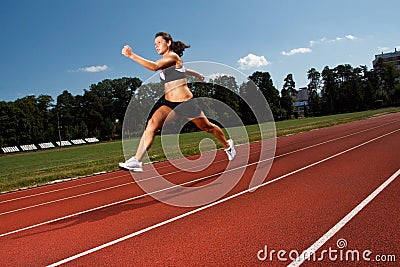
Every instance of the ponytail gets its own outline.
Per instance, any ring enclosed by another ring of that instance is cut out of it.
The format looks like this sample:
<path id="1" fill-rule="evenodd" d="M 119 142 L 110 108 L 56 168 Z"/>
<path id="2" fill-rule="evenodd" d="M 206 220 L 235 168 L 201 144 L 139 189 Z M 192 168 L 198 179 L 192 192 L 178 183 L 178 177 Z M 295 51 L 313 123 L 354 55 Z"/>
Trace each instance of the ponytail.
<path id="1" fill-rule="evenodd" d="M 155 38 L 161 36 L 166 42 L 171 41 L 171 44 L 170 49 L 174 52 L 181 57 L 183 56 L 183 51 L 191 46 L 187 45 L 181 41 L 173 41 L 171 35 L 165 32 L 160 32 L 155 35 Z"/>
<path id="2" fill-rule="evenodd" d="M 187 45 L 181 41 L 173 41 L 171 45 L 171 50 L 173 51 L 181 57 L 183 56 L 183 52 L 185 49 L 190 47 L 191 46 Z"/>

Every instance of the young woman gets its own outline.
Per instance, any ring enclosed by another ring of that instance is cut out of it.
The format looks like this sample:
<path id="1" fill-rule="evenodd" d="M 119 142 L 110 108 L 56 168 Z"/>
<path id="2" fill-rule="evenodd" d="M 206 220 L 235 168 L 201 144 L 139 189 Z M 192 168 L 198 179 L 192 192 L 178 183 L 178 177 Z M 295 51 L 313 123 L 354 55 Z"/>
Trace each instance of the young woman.
<path id="1" fill-rule="evenodd" d="M 153 142 L 156 132 L 160 130 L 164 123 L 176 119 L 178 116 L 183 117 L 196 124 L 199 129 L 211 133 L 220 141 L 224 148 L 229 160 L 233 160 L 236 154 L 233 142 L 233 140 L 226 140 L 225 136 L 220 127 L 210 122 L 199 107 L 192 100 L 193 96 L 187 84 L 186 75 L 197 77 L 200 81 L 204 82 L 204 76 L 195 71 L 184 68 L 181 57 L 185 49 L 190 47 L 179 41 L 174 41 L 169 33 L 160 32 L 155 35 L 155 48 L 157 52 L 162 58 L 154 62 L 143 58 L 134 53 L 129 45 L 125 45 L 122 50 L 123 55 L 135 61 L 144 67 L 150 70 L 155 71 L 161 70 L 160 75 L 161 82 L 164 84 L 165 93 L 160 106 L 153 114 L 149 120 L 142 136 L 135 156 L 123 163 L 119 163 L 120 167 L 131 171 L 142 172 L 142 158 Z M 168 121 L 166 120 L 168 115 Z"/>

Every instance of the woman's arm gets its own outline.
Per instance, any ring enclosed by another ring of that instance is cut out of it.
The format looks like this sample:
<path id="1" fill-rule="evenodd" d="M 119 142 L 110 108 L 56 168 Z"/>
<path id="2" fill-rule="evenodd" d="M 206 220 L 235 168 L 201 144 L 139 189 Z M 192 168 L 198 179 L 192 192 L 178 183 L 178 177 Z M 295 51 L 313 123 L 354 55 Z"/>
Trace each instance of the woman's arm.
<path id="1" fill-rule="evenodd" d="M 162 69 L 175 65 L 179 59 L 180 58 L 176 55 L 172 54 L 166 57 L 161 58 L 161 59 L 156 61 L 156 62 L 148 60 L 134 53 L 129 45 L 125 45 L 122 50 L 122 54 L 131 59 L 135 61 L 144 67 L 152 71 L 156 71 L 160 69 Z"/>
<path id="2" fill-rule="evenodd" d="M 201 81 L 199 82 L 204 82 L 204 76 L 198 72 L 190 69 L 185 69 L 187 75 L 196 77 L 197 78 Z"/>

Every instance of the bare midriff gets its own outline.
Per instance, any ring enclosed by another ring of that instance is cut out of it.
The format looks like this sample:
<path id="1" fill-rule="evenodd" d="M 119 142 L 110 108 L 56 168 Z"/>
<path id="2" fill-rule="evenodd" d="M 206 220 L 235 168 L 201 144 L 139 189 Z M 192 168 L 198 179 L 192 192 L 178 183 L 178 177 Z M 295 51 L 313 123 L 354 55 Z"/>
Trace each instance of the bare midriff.
<path id="1" fill-rule="evenodd" d="M 187 85 L 187 79 L 185 78 L 183 79 L 175 80 L 164 84 L 165 94 L 165 99 L 172 102 L 183 102 L 193 98 L 193 95 Z"/>

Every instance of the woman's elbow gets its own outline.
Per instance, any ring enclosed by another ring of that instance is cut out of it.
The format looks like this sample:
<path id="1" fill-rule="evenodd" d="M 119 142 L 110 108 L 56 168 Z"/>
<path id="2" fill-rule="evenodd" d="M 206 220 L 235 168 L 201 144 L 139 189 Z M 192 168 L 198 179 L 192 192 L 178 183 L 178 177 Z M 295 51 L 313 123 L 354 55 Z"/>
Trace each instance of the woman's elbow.
<path id="1" fill-rule="evenodd" d="M 161 69 L 159 65 L 157 64 L 155 65 L 151 65 L 153 66 L 149 67 L 150 70 L 156 72 Z"/>

